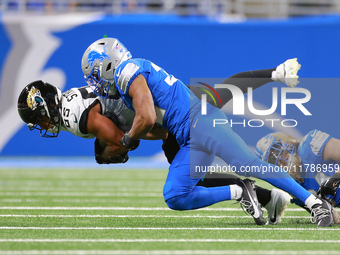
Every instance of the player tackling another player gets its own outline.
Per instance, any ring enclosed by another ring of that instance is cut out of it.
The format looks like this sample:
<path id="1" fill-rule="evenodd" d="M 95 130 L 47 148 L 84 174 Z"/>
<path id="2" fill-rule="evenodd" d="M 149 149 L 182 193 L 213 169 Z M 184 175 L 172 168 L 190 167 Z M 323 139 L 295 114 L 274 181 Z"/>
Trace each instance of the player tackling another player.
<path id="1" fill-rule="evenodd" d="M 20 115 L 30 128 L 40 128 L 42 135 L 47 135 L 46 130 L 55 134 L 61 129 L 69 131 L 76 135 L 86 138 L 97 137 L 97 159 L 107 163 L 122 163 L 126 161 L 128 151 L 138 148 L 140 138 L 165 139 L 168 131 L 175 135 L 179 148 L 170 166 L 163 192 L 166 203 L 171 208 L 177 210 L 189 210 L 204 207 L 219 202 L 232 199 L 249 201 L 247 208 L 258 224 L 264 224 L 262 213 L 251 181 L 245 180 L 233 185 L 214 187 L 197 186 L 206 173 L 195 173 L 193 169 L 194 165 L 210 165 L 216 155 L 238 169 L 242 166 L 258 166 L 267 164 L 256 157 L 240 137 L 227 126 L 214 129 L 209 125 L 211 118 L 226 118 L 225 114 L 215 107 L 208 105 L 208 114 L 204 116 L 200 114 L 200 100 L 180 81 L 150 61 L 143 59 L 131 59 L 131 53 L 115 38 L 104 38 L 93 43 L 83 54 L 82 67 L 87 81 L 97 94 L 105 98 L 95 97 L 89 87 L 74 89 L 62 95 L 60 91 L 52 85 L 42 82 L 38 85 L 34 83 L 27 86 L 20 95 L 18 106 Z M 322 217 L 316 218 L 319 228 L 333 225 L 332 208 L 326 201 L 317 198 L 295 182 L 285 171 L 274 174 L 253 174 L 252 176 L 266 181 L 298 198 L 309 209 Z M 276 79 L 285 79 L 293 69 L 283 66 L 283 73 Z M 112 113 L 117 119 L 108 118 L 104 116 L 107 112 Z M 53 88 L 45 89 L 44 86 Z M 74 122 L 75 116 L 78 121 Z"/>

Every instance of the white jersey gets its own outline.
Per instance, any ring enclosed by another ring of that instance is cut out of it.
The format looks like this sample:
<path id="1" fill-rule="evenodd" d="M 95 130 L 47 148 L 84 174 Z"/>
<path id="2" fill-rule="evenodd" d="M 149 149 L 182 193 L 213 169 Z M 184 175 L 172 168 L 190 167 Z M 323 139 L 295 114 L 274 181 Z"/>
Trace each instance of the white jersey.
<path id="1" fill-rule="evenodd" d="M 68 131 L 77 136 L 90 139 L 96 137 L 93 135 L 88 133 L 87 128 L 88 113 L 97 102 L 99 102 L 101 107 L 101 114 L 108 112 L 112 113 L 117 116 L 119 123 L 120 121 L 121 128 L 123 132 L 127 132 L 131 127 L 133 120 L 135 116 L 135 112 L 126 107 L 122 99 L 118 98 L 113 98 L 104 99 L 95 95 L 90 87 L 86 85 L 86 87 L 77 88 L 73 88 L 63 93 L 62 98 L 62 104 L 61 113 L 63 124 L 61 130 Z"/>

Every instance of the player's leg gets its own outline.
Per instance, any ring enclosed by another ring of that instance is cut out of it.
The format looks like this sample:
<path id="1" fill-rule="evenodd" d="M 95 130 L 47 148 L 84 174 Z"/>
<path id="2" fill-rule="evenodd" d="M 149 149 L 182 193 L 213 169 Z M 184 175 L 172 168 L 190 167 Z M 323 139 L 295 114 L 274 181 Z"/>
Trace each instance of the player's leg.
<path id="1" fill-rule="evenodd" d="M 286 206 L 290 203 L 290 199 L 287 193 L 280 190 L 273 190 L 273 191 L 256 186 L 255 190 L 258 200 L 262 207 L 266 208 L 268 215 L 268 223 L 273 224 L 278 223 L 283 215 Z M 210 187 L 214 187 L 234 185 L 239 183 L 240 178 L 234 175 L 228 174 L 223 174 L 214 172 L 212 173 L 207 173 L 204 178 L 200 179 L 197 184 L 197 186 Z M 169 133 L 170 137 L 163 143 L 163 149 L 166 156 L 170 164 L 177 153 L 179 149 L 178 144 L 174 135 L 170 134 Z"/>
<path id="2" fill-rule="evenodd" d="M 255 185 L 255 190 L 258 200 L 262 207 L 266 208 L 268 216 L 268 220 L 267 224 L 276 224 L 280 222 L 286 208 L 290 203 L 291 199 L 290 195 L 282 190 L 276 189 L 269 190 Z M 211 187 L 231 185 L 236 184 L 240 178 L 234 175 L 230 174 L 223 174 L 214 172 L 212 173 L 207 173 L 204 179 L 201 179 L 197 184 L 197 186 Z"/>
<path id="3" fill-rule="evenodd" d="M 249 71 L 238 73 L 224 80 L 221 84 L 230 84 L 236 86 L 241 89 L 243 93 L 247 93 L 247 88 L 252 88 L 253 90 L 262 86 L 270 82 L 273 82 L 272 78 L 272 74 L 275 68 L 271 69 L 267 69 L 261 70 Z M 229 89 L 221 88 L 215 88 L 216 91 L 220 97 L 222 104 L 218 103 L 216 107 L 221 108 L 230 101 L 234 97 Z M 205 90 L 208 89 L 203 85 L 190 85 L 189 87 L 192 92 L 200 99 L 202 94 L 206 94 Z M 215 105 L 213 97 L 208 97 L 207 102 L 213 105 Z"/>
<path id="4" fill-rule="evenodd" d="M 298 83 L 298 76 L 297 74 L 301 66 L 297 61 L 297 59 L 289 59 L 275 68 L 258 70 L 242 72 L 231 76 L 223 81 L 222 84 L 229 84 L 234 85 L 241 89 L 243 93 L 247 93 L 248 88 L 252 88 L 254 90 L 268 83 L 273 81 L 282 82 L 291 87 L 295 87 Z M 222 105 L 218 103 L 217 107 L 221 108 L 233 98 L 232 94 L 229 89 L 221 88 L 216 88 L 216 92 L 217 92 L 221 99 Z M 201 98 L 201 95 L 206 93 L 202 88 L 206 89 L 205 85 L 193 85 L 189 86 L 190 90 L 199 98 Z M 213 105 L 215 105 L 212 97 L 208 97 L 207 102 Z"/>
<path id="5" fill-rule="evenodd" d="M 204 178 L 200 179 L 198 183 L 197 182 L 197 186 L 209 187 L 213 187 L 226 186 L 236 184 L 238 183 L 240 179 L 238 176 L 230 174 L 224 174 L 213 172 L 211 173 L 207 173 Z M 267 189 L 265 189 L 255 185 L 255 189 L 258 200 L 262 206 L 265 206 L 271 199 L 271 191 Z"/>
<path id="6" fill-rule="evenodd" d="M 196 187 L 197 182 L 206 174 L 202 171 L 190 170 L 190 147 L 182 147 L 177 154 L 169 168 L 169 172 L 164 186 L 163 193 L 166 202 L 171 209 L 180 210 L 190 210 L 204 207 L 223 201 L 232 199 L 231 191 L 229 186 L 223 186 L 210 189 L 202 187 Z M 210 165 L 214 159 L 214 155 L 204 152 L 201 153 L 197 152 L 197 165 L 203 168 L 207 165 Z M 204 162 L 203 162 L 198 159 L 204 159 Z"/>
<path id="7" fill-rule="evenodd" d="M 298 198 L 312 210 L 317 208 L 319 210 L 322 205 L 326 211 L 330 211 L 331 209 L 327 203 L 318 199 L 313 195 L 311 194 L 291 178 L 289 174 L 282 169 L 274 166 L 258 159 L 243 140 L 235 133 L 232 130 L 229 125 L 217 125 L 212 129 L 211 124 L 213 123 L 213 119 L 226 119 L 225 114 L 216 108 L 208 104 L 207 106 L 208 114 L 206 115 L 197 115 L 198 120 L 193 120 L 196 123 L 195 128 L 191 128 L 191 137 L 196 137 L 200 139 L 191 139 L 196 142 L 191 144 L 193 148 L 195 148 L 209 151 L 220 157 L 232 167 L 239 174 L 243 174 L 262 179 Z M 324 219 L 319 218 L 320 226 L 332 224 L 333 220 L 331 216 L 327 215 Z M 205 129 L 205 133 L 201 131 Z"/>
<path id="8" fill-rule="evenodd" d="M 193 150 L 188 147 L 181 147 L 170 167 L 168 175 L 163 192 L 165 200 L 169 208 L 176 210 L 190 210 L 205 207 L 222 201 L 231 200 L 239 200 L 241 203 L 246 205 L 246 209 L 254 218 L 257 224 L 260 225 L 264 224 L 263 213 L 257 201 L 255 190 L 254 192 L 253 182 L 249 180 L 241 181 L 233 185 L 207 188 L 209 187 L 196 186 L 200 179 L 204 177 L 207 168 L 213 162 L 214 156 L 213 154 L 202 151 Z M 193 165 L 190 158 L 196 159 Z"/>

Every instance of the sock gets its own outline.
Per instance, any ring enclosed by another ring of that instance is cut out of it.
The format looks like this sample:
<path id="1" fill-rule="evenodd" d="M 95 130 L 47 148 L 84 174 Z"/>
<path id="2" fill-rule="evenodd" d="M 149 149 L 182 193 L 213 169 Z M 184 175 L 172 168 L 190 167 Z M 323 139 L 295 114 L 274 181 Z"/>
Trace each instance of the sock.
<path id="1" fill-rule="evenodd" d="M 263 207 L 267 205 L 271 199 L 271 191 L 260 187 L 256 186 L 256 189 L 255 189 L 257 197 L 259 202 Z"/>
<path id="2" fill-rule="evenodd" d="M 243 190 L 240 186 L 236 185 L 230 185 L 229 188 L 230 186 L 230 190 L 231 200 L 237 200 L 241 198 Z"/>
<path id="3" fill-rule="evenodd" d="M 322 204 L 322 201 L 313 195 L 310 195 L 305 202 L 306 207 L 310 209 L 311 210 L 314 205 L 317 204 Z"/>

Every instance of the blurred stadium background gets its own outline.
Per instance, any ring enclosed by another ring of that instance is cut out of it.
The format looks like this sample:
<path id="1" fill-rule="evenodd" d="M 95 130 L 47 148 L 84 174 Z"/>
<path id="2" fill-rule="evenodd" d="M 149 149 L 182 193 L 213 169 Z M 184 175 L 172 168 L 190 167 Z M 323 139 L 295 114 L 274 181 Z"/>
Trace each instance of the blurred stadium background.
<path id="1" fill-rule="evenodd" d="M 87 140 L 62 132 L 57 139 L 40 138 L 38 132 L 30 132 L 19 118 L 16 107 L 17 97 L 24 86 L 33 80 L 42 79 L 60 87 L 64 91 L 76 86 L 85 85 L 80 66 L 80 61 L 83 53 L 89 44 L 105 35 L 119 38 L 131 52 L 134 57 L 148 58 L 188 84 L 192 78 L 225 78 L 238 72 L 257 69 L 272 68 L 289 58 L 297 57 L 302 65 L 300 73 L 301 84 L 312 92 L 312 99 L 307 105 L 313 116 L 305 117 L 296 109 L 290 109 L 288 116 L 271 116 L 282 118 L 299 120 L 299 125 L 288 132 L 300 137 L 311 129 L 318 128 L 339 137 L 337 113 L 333 110 L 338 108 L 338 93 L 340 89 L 336 78 L 340 77 L 339 67 L 340 15 L 340 0 L 213 0 L 209 1 L 199 0 L 120 0 L 113 1 L 105 0 L 91 1 L 87 0 L 33 1 L 23 1 L 0 0 L 0 7 L 0 148 L 0 161 L 2 166 L 35 164 L 53 156 L 55 165 L 60 161 L 70 164 L 77 158 L 75 166 L 94 166 L 93 151 L 93 140 Z M 160 142 L 142 142 L 141 148 L 131 153 L 132 157 L 151 157 L 161 165 L 164 159 L 160 147 Z M 269 132 L 281 130 L 280 126 L 271 127 L 267 125 L 260 128 L 252 128 L 250 136 L 249 129 L 238 126 L 234 128 L 246 141 L 250 146 L 254 146 L 256 140 Z M 255 100 L 262 105 L 271 105 L 271 89 L 267 87 L 255 92 Z"/>

